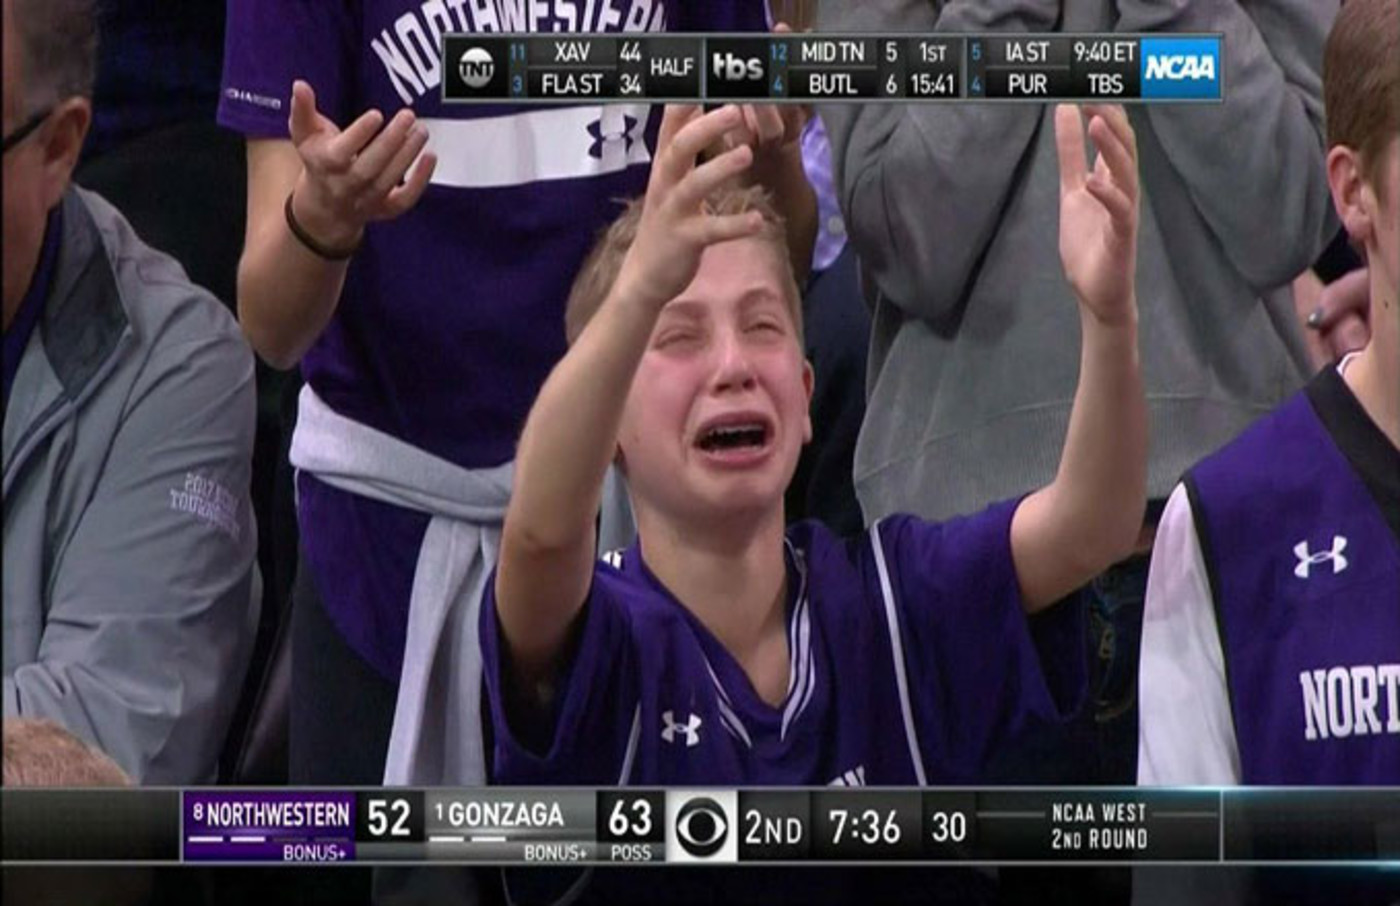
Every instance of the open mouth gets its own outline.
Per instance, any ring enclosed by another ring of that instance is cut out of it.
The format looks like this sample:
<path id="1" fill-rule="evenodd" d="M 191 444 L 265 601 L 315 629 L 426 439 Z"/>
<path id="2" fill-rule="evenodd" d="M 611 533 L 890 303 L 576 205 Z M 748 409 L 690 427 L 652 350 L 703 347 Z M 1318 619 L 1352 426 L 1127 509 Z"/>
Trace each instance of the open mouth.
<path id="1" fill-rule="evenodd" d="M 700 433 L 696 445 L 705 452 L 715 452 L 757 450 L 766 446 L 769 435 L 769 426 L 759 420 L 712 425 Z"/>

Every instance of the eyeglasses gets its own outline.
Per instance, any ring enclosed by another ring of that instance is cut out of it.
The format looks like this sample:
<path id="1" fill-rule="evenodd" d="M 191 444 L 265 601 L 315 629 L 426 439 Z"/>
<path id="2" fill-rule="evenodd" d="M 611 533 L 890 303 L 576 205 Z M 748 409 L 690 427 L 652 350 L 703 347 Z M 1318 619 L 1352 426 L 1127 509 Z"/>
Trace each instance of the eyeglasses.
<path id="1" fill-rule="evenodd" d="M 0 153 L 6 154 L 14 147 L 23 141 L 41 126 L 53 112 L 54 107 L 47 107 L 32 116 L 22 125 L 3 138 L 3 149 Z"/>

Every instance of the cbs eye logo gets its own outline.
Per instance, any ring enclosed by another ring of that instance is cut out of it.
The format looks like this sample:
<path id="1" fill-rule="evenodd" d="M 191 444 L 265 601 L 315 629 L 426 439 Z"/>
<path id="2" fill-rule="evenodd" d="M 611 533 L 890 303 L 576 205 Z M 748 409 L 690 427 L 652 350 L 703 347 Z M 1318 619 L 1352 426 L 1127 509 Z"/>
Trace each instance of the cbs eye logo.
<path id="1" fill-rule="evenodd" d="M 737 860 L 737 791 L 709 789 L 705 790 L 667 791 L 667 819 L 666 852 L 667 861 L 690 862 L 732 862 Z"/>
<path id="2" fill-rule="evenodd" d="M 706 858 L 713 855 L 723 847 L 729 833 L 729 823 L 722 807 L 715 800 L 705 797 L 691 799 L 678 811 L 676 821 L 676 832 L 679 843 L 686 852 L 698 858 Z"/>

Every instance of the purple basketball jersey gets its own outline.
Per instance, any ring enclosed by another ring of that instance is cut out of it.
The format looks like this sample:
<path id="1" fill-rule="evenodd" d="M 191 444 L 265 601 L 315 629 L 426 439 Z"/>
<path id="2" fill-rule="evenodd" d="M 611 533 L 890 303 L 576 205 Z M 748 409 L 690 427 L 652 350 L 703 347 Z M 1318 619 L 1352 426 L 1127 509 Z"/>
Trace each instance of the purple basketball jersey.
<path id="1" fill-rule="evenodd" d="M 775 708 L 761 701 L 735 658 L 648 570 L 636 546 L 596 569 L 572 661 L 562 674 L 548 750 L 532 751 L 513 735 L 506 714 L 494 594 L 489 585 L 483 608 L 482 642 L 495 739 L 493 780 L 513 784 L 643 784 L 848 785 L 976 782 L 991 749 L 1037 721 L 1057 721 L 1076 707 L 1084 689 L 1082 633 L 1077 609 L 1067 604 L 1037 620 L 1034 636 L 1022 606 L 1008 540 L 1015 503 L 1004 503 L 965 519 L 935 525 L 904 516 L 887 518 L 862 537 L 843 543 L 815 522 L 791 528 L 787 542 L 790 675 L 786 699 Z"/>
<path id="2" fill-rule="evenodd" d="M 1400 454 L 1374 425 L 1334 369 L 1327 368 L 1302 392 L 1190 472 L 1186 482 L 1214 600 L 1244 783 L 1260 785 L 1400 784 Z"/>

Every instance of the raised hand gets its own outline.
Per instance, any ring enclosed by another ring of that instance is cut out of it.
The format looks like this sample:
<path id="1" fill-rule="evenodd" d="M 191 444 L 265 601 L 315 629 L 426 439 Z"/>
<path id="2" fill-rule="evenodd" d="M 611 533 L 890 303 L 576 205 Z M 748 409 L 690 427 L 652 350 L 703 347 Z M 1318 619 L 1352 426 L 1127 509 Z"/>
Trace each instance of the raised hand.
<path id="1" fill-rule="evenodd" d="M 291 139 L 304 165 L 293 193 L 294 214 L 299 222 L 321 243 L 333 248 L 353 247 L 369 222 L 394 218 L 412 208 L 425 191 L 437 160 L 432 152 L 420 154 L 429 139 L 426 127 L 416 123 L 412 110 L 402 109 L 384 126 L 384 116 L 377 110 L 368 110 L 342 131 L 316 109 L 315 93 L 309 84 L 298 79 L 293 86 L 289 127 Z M 419 163 L 408 173 L 416 158 Z"/>
<path id="2" fill-rule="evenodd" d="M 1135 318 L 1135 282 L 1139 187 L 1135 136 L 1122 107 L 1094 105 L 1084 108 L 1090 117 L 1088 132 L 1098 151 L 1092 171 L 1087 170 L 1082 116 L 1077 105 L 1060 105 L 1054 112 L 1060 175 L 1060 209 L 1059 248 L 1066 276 L 1080 301 L 1101 323 L 1122 324 Z"/>
<path id="3" fill-rule="evenodd" d="M 761 176 L 763 171 L 781 163 L 785 154 L 800 154 L 800 138 L 811 113 L 807 105 L 762 103 L 741 106 L 743 125 L 725 136 L 725 146 L 730 148 L 743 144 L 749 145 L 755 152 L 754 168 Z M 785 23 L 779 22 L 774 27 L 775 34 L 790 34 L 793 30 Z"/>
<path id="4" fill-rule="evenodd" d="M 697 166 L 697 156 L 742 121 L 740 110 L 732 105 L 704 114 L 698 106 L 666 106 L 636 237 L 617 277 L 619 286 L 629 298 L 639 299 L 658 310 L 685 289 L 697 272 L 703 250 L 713 244 L 756 234 L 762 227 L 762 216 L 755 211 L 734 215 L 716 215 L 706 210 L 705 198 L 727 181 L 752 165 L 753 149 L 741 144 Z"/>

